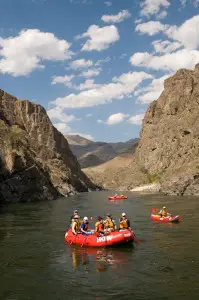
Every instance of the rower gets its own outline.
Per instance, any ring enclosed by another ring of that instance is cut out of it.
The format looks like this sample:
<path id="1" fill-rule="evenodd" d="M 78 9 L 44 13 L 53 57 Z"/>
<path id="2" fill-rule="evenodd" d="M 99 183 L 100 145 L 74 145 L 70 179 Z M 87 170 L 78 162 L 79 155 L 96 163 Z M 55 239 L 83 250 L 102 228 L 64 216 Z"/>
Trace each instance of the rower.
<path id="1" fill-rule="evenodd" d="M 131 230 L 130 225 L 130 221 L 127 219 L 126 214 L 127 213 L 122 213 L 122 216 L 119 220 L 119 228 L 120 230 L 127 229 Z"/>

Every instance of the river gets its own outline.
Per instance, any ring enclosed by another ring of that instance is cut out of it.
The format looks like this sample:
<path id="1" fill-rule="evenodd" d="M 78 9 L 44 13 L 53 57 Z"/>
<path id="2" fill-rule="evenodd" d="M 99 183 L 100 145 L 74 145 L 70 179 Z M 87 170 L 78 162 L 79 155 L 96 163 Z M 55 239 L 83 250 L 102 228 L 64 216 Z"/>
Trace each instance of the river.
<path id="1" fill-rule="evenodd" d="M 198 233 L 199 223 L 198 211 L 199 207 L 199 197 L 180 197 L 153 195 L 143 195 L 128 193 L 129 198 L 125 200 L 112 202 L 107 200 L 108 192 L 83 193 L 66 199 L 60 199 L 55 201 L 23 204 L 12 204 L 4 208 L 0 215 L 0 300 L 61 300 L 69 299 L 74 300 L 85 299 L 89 300 L 112 299 L 158 300 L 199 299 L 199 237 Z M 69 223 L 70 216 L 75 208 L 79 209 L 81 217 L 86 216 L 93 216 L 94 220 L 98 215 L 104 216 L 109 211 L 117 221 L 122 212 L 126 212 L 131 221 L 131 225 L 141 242 L 133 246 L 102 249 L 90 249 L 66 245 L 64 241 L 64 235 Z M 160 208 L 162 205 L 166 205 L 170 213 L 182 215 L 183 219 L 180 224 L 165 224 L 150 222 L 150 212 L 152 207 Z"/>

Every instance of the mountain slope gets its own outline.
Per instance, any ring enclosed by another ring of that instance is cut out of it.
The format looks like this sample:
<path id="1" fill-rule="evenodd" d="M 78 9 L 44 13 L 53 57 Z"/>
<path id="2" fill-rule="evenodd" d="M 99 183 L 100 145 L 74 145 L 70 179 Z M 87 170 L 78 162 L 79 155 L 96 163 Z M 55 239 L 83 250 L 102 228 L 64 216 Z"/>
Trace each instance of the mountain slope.
<path id="1" fill-rule="evenodd" d="M 157 101 L 152 102 L 147 111 L 144 118 L 139 142 L 129 167 L 121 173 L 121 171 L 115 163 L 114 167 L 113 161 L 103 167 L 103 171 L 99 167 L 85 169 L 90 178 L 95 178 L 95 182 L 99 182 L 105 186 L 117 187 L 117 183 L 113 184 L 110 176 L 107 180 L 106 174 L 109 172 L 110 164 L 113 164 L 113 168 L 112 172 L 114 177 L 120 177 L 119 185 L 122 185 L 129 189 L 139 184 L 159 181 L 161 185 L 161 191 L 166 194 L 189 195 L 199 195 L 199 113 L 199 63 L 194 70 L 181 69 L 173 76 L 165 80 L 164 85 L 164 90 Z M 129 174 L 129 178 L 124 174 Z"/>
<path id="2" fill-rule="evenodd" d="M 0 194 L 1 202 L 23 201 L 27 201 L 45 199 L 53 199 L 58 195 L 62 194 L 67 195 L 77 192 L 86 191 L 90 188 L 96 188 L 81 170 L 76 158 L 71 151 L 65 138 L 51 123 L 44 108 L 39 105 L 34 104 L 26 100 L 20 100 L 0 90 Z"/>
<path id="3" fill-rule="evenodd" d="M 82 168 L 86 168 L 86 167 L 98 165 L 109 160 L 110 160 L 115 157 L 120 153 L 129 149 L 130 148 L 134 148 L 137 143 L 138 139 L 132 139 L 126 142 L 111 143 L 99 142 L 93 142 L 86 139 L 82 137 L 70 135 L 66 136 L 70 145 L 72 151 L 77 158 Z"/>

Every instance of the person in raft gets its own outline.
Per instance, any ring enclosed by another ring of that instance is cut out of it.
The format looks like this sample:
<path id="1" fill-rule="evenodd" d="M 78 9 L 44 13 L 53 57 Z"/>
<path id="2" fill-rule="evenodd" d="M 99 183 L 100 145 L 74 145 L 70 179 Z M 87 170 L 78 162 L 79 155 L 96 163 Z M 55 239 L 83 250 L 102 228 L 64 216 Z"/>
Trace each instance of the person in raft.
<path id="1" fill-rule="evenodd" d="M 119 228 L 120 230 L 127 229 L 131 230 L 130 225 L 130 221 L 127 219 L 126 214 L 127 213 L 122 213 L 122 216 L 119 220 Z"/>
<path id="2" fill-rule="evenodd" d="M 167 206 L 163 206 L 161 210 L 160 210 L 158 214 L 162 215 L 160 216 L 162 217 L 166 217 L 172 215 L 168 213 L 166 207 Z"/>
<path id="3" fill-rule="evenodd" d="M 115 220 L 112 219 L 111 214 L 108 213 L 107 215 L 107 219 L 104 221 L 104 225 L 107 232 L 108 230 L 109 234 L 111 232 L 117 230 L 117 226 L 116 225 Z"/>
<path id="4" fill-rule="evenodd" d="M 88 222 L 88 217 L 84 217 L 83 220 L 82 224 L 81 225 L 81 232 L 84 236 L 85 235 L 93 234 L 93 232 L 89 230 L 88 231 L 89 220 Z"/>
<path id="5" fill-rule="evenodd" d="M 74 217 L 78 215 L 78 211 L 79 210 L 75 209 L 73 215 L 71 217 L 71 222 L 75 221 L 74 220 Z"/>
<path id="6" fill-rule="evenodd" d="M 98 220 L 95 224 L 95 234 L 98 236 L 103 236 L 105 232 L 104 229 L 104 222 L 102 217 L 100 216 L 96 219 Z"/>
<path id="7" fill-rule="evenodd" d="M 75 215 L 73 219 L 72 226 L 72 232 L 75 236 L 76 235 L 79 233 L 80 233 L 81 220 L 80 222 L 79 217 L 78 215 Z"/>

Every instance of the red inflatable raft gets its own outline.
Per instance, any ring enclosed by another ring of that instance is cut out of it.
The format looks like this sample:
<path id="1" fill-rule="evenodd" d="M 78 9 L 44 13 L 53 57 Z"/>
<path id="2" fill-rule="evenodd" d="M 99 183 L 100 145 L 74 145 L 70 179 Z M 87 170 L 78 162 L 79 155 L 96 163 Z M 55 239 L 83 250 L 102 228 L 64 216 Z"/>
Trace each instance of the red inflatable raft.
<path id="1" fill-rule="evenodd" d="M 182 217 L 178 215 L 174 216 L 160 217 L 162 216 L 156 213 L 158 212 L 154 212 L 159 210 L 153 209 L 152 208 L 151 218 L 151 220 L 161 222 L 167 222 L 176 223 L 180 221 L 181 221 Z"/>
<path id="2" fill-rule="evenodd" d="M 126 199 L 129 197 L 125 196 L 109 196 L 108 199 L 111 200 L 121 200 Z"/>
<path id="3" fill-rule="evenodd" d="M 73 234 L 71 229 L 70 229 L 66 232 L 65 237 L 65 241 L 70 244 L 74 244 L 82 246 L 93 247 L 99 247 L 112 246 L 118 244 L 123 244 L 131 242 L 134 240 L 134 232 L 130 230 L 122 230 L 113 232 L 106 236 L 97 237 L 95 234 L 91 235 L 82 235 L 81 233 L 76 235 Z"/>

